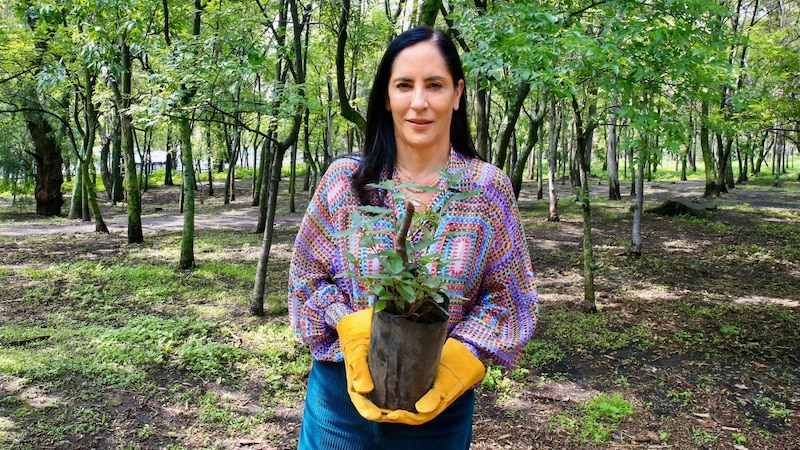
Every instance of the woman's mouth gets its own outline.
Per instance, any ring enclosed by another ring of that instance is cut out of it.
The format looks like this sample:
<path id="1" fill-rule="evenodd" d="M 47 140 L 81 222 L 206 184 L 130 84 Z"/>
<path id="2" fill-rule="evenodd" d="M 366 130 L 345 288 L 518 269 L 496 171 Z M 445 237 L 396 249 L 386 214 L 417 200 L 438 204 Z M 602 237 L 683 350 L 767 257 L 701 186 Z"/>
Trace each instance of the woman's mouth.
<path id="1" fill-rule="evenodd" d="M 433 121 L 420 119 L 411 119 L 407 121 L 410 125 L 412 128 L 423 129 L 421 128 L 426 128 L 433 123 Z"/>

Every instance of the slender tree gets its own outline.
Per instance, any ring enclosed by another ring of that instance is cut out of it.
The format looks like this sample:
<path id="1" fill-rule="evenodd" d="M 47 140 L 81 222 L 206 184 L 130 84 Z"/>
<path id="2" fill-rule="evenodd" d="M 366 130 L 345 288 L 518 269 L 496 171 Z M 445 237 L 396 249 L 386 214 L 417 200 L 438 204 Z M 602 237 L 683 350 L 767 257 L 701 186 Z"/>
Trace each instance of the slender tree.
<path id="1" fill-rule="evenodd" d="M 283 157 L 288 149 L 296 143 L 299 135 L 306 107 L 301 107 L 294 113 L 292 127 L 287 138 L 276 144 L 270 170 L 268 209 L 266 225 L 263 236 L 250 308 L 251 314 L 259 316 L 264 314 L 264 301 L 267 269 L 269 262 L 270 252 L 274 231 L 274 222 L 277 206 L 277 199 L 280 182 Z M 301 20 L 296 0 L 287 0 L 292 20 L 293 46 L 293 71 L 295 84 L 299 86 L 297 95 L 300 99 L 304 98 L 304 86 L 306 82 L 306 72 L 303 43 L 303 33 L 307 31 L 311 16 L 309 8 L 305 10 Z"/>

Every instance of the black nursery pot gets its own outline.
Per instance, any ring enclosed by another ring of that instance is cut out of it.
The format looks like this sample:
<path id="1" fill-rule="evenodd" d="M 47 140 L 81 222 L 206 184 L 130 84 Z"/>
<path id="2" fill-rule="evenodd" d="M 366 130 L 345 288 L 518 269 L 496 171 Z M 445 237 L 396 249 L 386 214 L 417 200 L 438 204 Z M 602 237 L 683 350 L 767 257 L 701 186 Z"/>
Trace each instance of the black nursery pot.
<path id="1" fill-rule="evenodd" d="M 368 362 L 370 373 L 376 388 L 369 394 L 369 399 L 379 407 L 391 410 L 401 409 L 416 412 L 415 404 L 431 387 L 438 369 L 443 346 L 447 337 L 448 318 L 444 313 L 441 321 L 430 323 L 419 323 L 381 311 L 373 314 Z"/>

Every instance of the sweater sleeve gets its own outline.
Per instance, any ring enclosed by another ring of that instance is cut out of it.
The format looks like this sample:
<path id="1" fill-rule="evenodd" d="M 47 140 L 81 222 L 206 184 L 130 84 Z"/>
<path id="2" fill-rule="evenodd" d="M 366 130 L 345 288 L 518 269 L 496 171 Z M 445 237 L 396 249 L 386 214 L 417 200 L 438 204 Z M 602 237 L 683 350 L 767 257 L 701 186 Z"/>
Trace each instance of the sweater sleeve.
<path id="1" fill-rule="evenodd" d="M 518 209 L 508 177 L 498 171 L 495 182 L 486 187 L 485 194 L 491 207 L 491 222 L 495 224 L 479 292 L 476 302 L 463 321 L 456 326 L 450 335 L 462 342 L 484 361 L 491 360 L 508 368 L 518 364 L 521 352 L 533 335 L 538 316 L 538 292 L 529 252 L 527 247 Z"/>
<path id="2" fill-rule="evenodd" d="M 334 235 L 338 231 L 336 215 L 351 197 L 350 184 L 351 165 L 340 160 L 332 165 L 322 178 L 318 188 L 310 201 L 296 238 L 289 274 L 288 305 L 292 328 L 297 336 L 310 347 L 312 355 L 316 360 L 340 361 L 342 358 L 335 326 L 341 318 L 353 311 L 349 291 L 346 287 L 347 280 L 335 279 L 336 274 L 342 272 L 340 252 Z"/>

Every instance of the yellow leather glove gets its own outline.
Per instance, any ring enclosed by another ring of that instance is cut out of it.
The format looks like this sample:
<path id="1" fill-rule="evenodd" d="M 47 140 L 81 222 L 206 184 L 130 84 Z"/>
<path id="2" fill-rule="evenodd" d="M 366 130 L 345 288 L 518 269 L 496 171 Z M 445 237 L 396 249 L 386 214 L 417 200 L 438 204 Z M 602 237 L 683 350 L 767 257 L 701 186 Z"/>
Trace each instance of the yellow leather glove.
<path id="1" fill-rule="evenodd" d="M 372 318 L 372 308 L 346 315 L 338 322 L 337 329 L 345 362 L 348 393 L 354 406 L 362 417 L 370 421 L 416 425 L 423 424 L 435 418 L 467 390 L 482 380 L 485 374 L 485 367 L 465 346 L 455 339 L 448 338 L 444 346 L 438 370 L 432 388 L 415 403 L 416 412 L 401 410 L 389 410 L 380 408 L 367 398 L 367 394 L 375 388 L 370 374 L 367 360 Z"/>
<path id="2" fill-rule="evenodd" d="M 369 370 L 367 358 L 369 346 L 373 309 L 369 308 L 348 315 L 342 318 L 336 326 L 345 362 L 348 393 L 352 402 L 360 414 L 367 420 L 378 421 L 384 413 L 365 396 L 375 388 Z"/>

